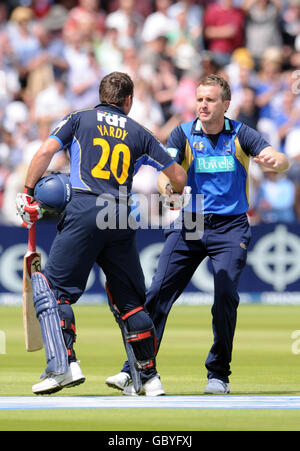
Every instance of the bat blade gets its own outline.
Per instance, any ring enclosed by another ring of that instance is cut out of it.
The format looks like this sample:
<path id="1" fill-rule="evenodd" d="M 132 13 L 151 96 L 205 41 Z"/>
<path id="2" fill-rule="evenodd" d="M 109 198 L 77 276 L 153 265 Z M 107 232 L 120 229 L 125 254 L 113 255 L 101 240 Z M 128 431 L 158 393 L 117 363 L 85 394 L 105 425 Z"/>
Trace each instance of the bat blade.
<path id="1" fill-rule="evenodd" d="M 37 318 L 33 302 L 33 297 L 31 279 L 31 275 L 35 272 L 41 270 L 41 255 L 30 248 L 24 256 L 23 267 L 23 319 L 26 351 L 31 352 L 42 349 L 43 343 L 40 325 Z"/>

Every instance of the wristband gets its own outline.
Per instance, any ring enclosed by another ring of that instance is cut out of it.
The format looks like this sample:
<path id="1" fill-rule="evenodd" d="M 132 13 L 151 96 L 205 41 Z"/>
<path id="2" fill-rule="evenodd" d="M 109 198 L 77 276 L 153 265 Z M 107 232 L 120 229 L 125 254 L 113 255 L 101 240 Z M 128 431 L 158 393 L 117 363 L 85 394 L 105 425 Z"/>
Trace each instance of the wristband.
<path id="1" fill-rule="evenodd" d="M 29 187 L 25 185 L 24 188 L 24 193 L 32 197 L 34 197 L 34 188 Z"/>

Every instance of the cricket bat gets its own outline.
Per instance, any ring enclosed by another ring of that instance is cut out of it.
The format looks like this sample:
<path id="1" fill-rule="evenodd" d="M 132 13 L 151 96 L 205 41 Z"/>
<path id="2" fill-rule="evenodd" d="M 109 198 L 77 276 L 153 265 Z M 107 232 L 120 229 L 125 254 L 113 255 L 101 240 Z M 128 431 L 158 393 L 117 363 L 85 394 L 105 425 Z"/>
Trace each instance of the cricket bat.
<path id="1" fill-rule="evenodd" d="M 32 286 L 31 281 L 31 276 L 34 272 L 41 271 L 41 254 L 36 252 L 36 245 L 35 224 L 29 229 L 28 240 L 28 249 L 24 257 L 23 272 L 23 320 L 25 336 L 25 341 L 26 351 L 30 352 L 39 350 L 43 347 L 43 343 L 40 324 L 37 318 L 33 302 Z"/>

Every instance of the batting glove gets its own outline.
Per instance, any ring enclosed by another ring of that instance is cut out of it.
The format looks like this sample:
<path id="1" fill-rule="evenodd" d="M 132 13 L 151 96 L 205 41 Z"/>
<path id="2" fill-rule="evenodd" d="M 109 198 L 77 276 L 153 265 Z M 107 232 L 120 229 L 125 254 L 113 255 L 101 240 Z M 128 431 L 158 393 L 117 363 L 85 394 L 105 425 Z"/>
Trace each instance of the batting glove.
<path id="1" fill-rule="evenodd" d="M 190 201 L 191 195 L 191 187 L 189 186 L 185 186 L 182 192 L 183 193 L 177 193 L 173 191 L 172 187 L 169 183 L 166 187 L 166 194 L 164 197 L 164 201 L 163 205 L 171 210 L 180 210 L 185 207 L 187 206 Z"/>
<path id="2" fill-rule="evenodd" d="M 25 187 L 25 192 L 17 194 L 16 200 L 16 204 L 17 214 L 20 218 L 21 225 L 26 228 L 31 228 L 33 224 L 43 216 L 42 211 L 40 207 L 33 197 L 27 193 Z"/>

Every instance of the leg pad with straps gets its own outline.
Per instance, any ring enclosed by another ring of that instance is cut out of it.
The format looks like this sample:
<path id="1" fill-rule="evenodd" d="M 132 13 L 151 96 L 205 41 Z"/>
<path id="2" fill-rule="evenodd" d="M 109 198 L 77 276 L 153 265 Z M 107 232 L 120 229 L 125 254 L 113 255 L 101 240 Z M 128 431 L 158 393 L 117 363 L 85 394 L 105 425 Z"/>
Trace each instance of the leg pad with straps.
<path id="1" fill-rule="evenodd" d="M 69 301 L 64 299 L 57 300 L 58 313 L 60 318 L 60 322 L 65 343 L 67 348 L 68 356 L 69 363 L 77 361 L 76 355 L 73 346 L 76 341 L 76 332 L 75 319 L 72 307 Z"/>
<path id="2" fill-rule="evenodd" d="M 67 351 L 64 340 L 57 308 L 57 302 L 49 286 L 47 279 L 43 274 L 37 272 L 32 275 L 33 300 L 37 316 L 39 320 L 41 328 L 46 356 L 47 366 L 45 373 L 48 374 L 58 375 L 67 372 L 68 368 L 68 358 Z"/>
<path id="3" fill-rule="evenodd" d="M 155 372 L 156 335 L 153 323 L 148 313 L 144 310 L 143 306 L 139 306 L 133 310 L 129 311 L 122 315 L 116 305 L 109 290 L 107 283 L 106 288 L 110 307 L 121 330 L 125 348 L 127 354 L 129 366 L 134 388 L 137 394 L 142 390 L 141 373 L 142 369 L 153 371 Z M 148 342 L 141 344 L 141 340 L 148 340 Z"/>
<path id="4" fill-rule="evenodd" d="M 135 365 L 138 370 L 146 371 L 151 368 L 155 368 L 156 342 L 156 337 L 154 325 L 148 329 L 140 331 L 128 331 L 126 335 L 126 342 L 131 344 L 134 348 L 135 354 L 137 358 Z"/>

